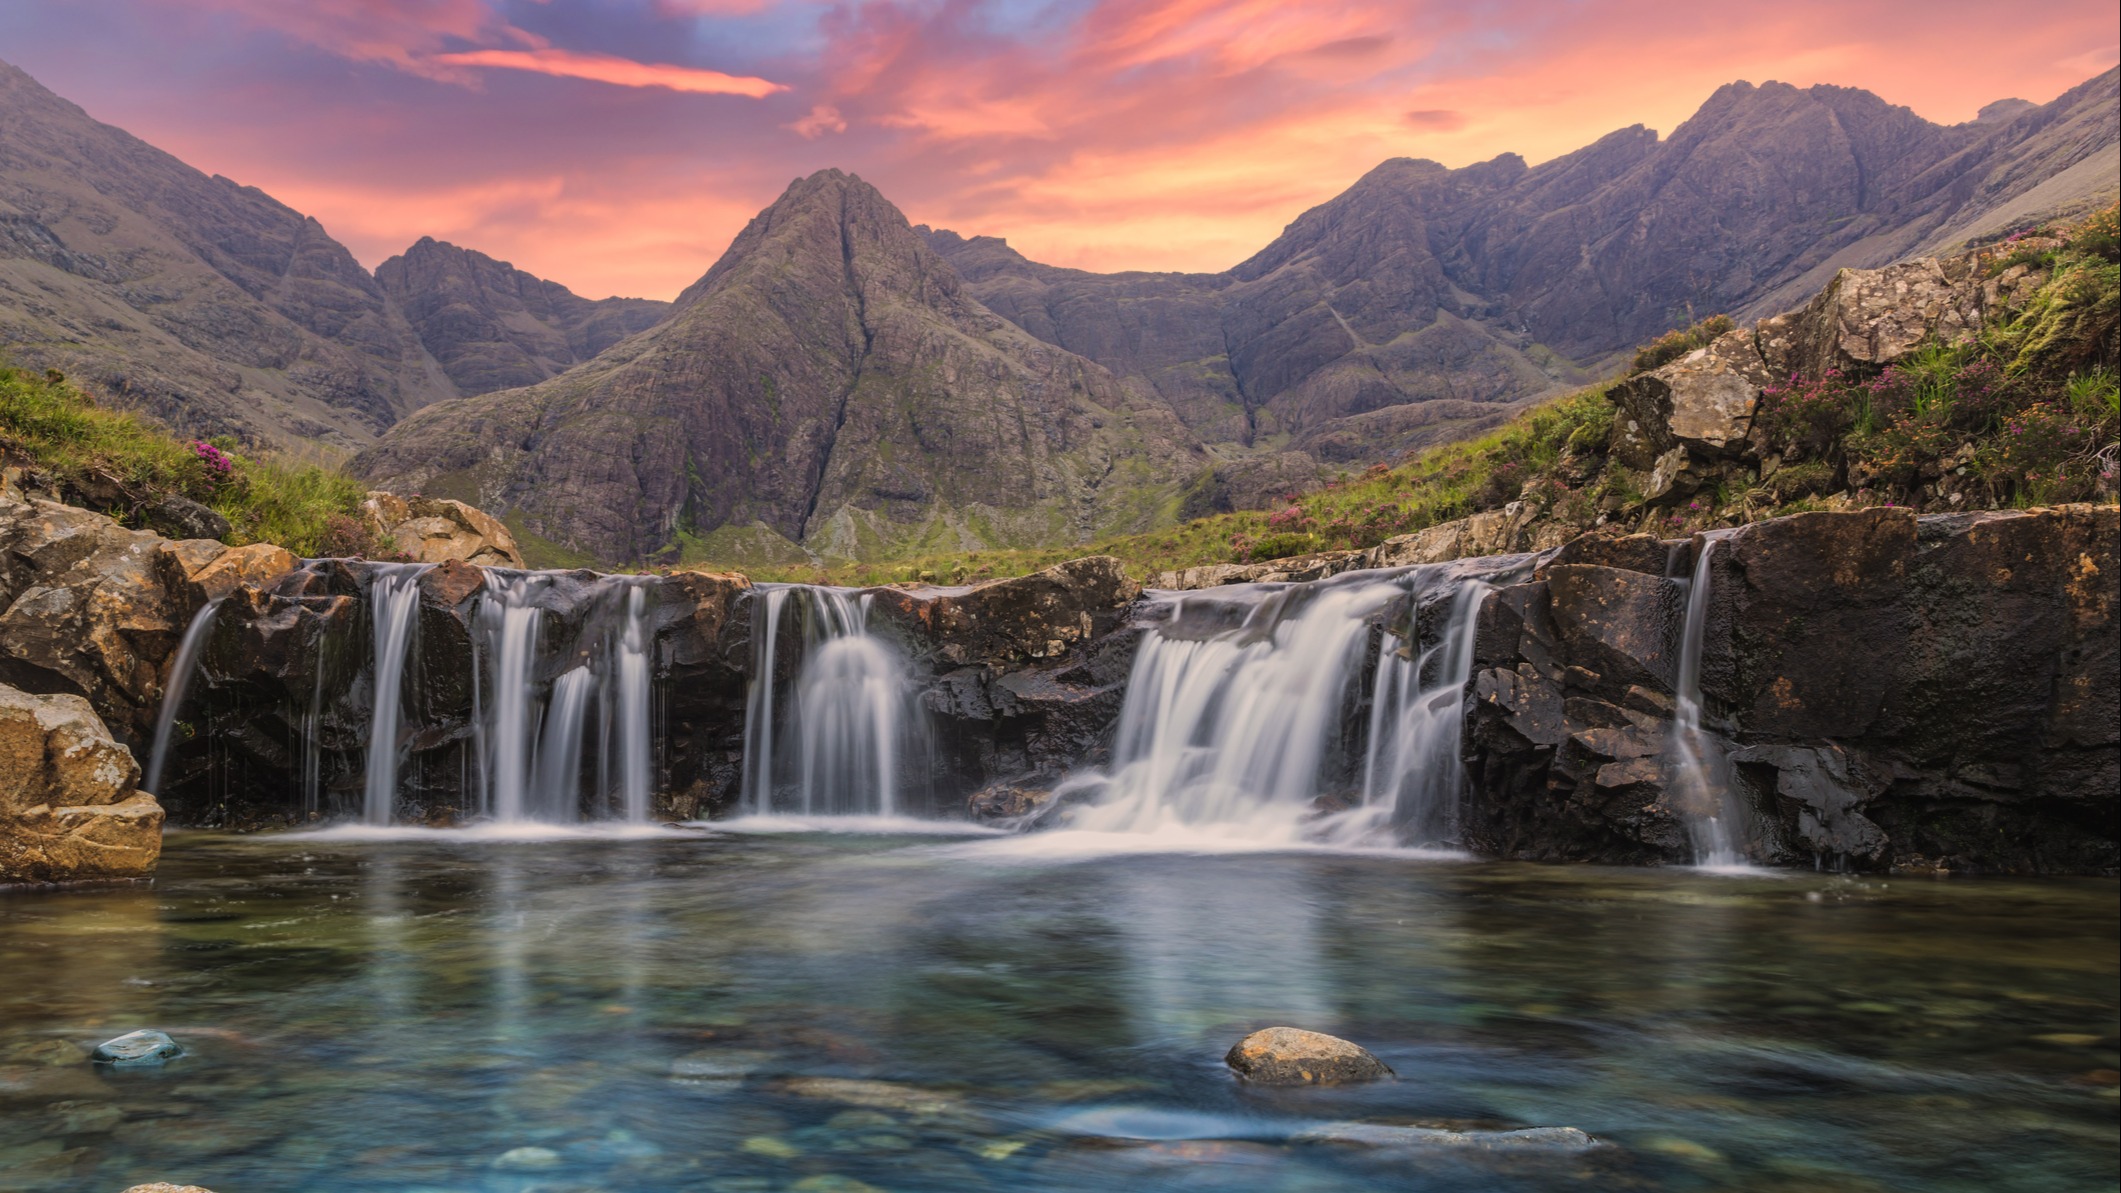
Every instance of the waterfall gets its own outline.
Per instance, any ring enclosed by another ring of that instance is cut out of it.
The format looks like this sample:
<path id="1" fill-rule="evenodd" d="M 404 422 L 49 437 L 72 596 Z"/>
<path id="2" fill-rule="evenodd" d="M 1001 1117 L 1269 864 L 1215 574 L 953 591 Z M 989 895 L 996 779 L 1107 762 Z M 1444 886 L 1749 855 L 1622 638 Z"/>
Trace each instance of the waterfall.
<path id="1" fill-rule="evenodd" d="M 1454 840 L 1465 777 L 1459 755 L 1465 688 L 1471 673 L 1479 607 L 1490 586 L 1474 579 L 1459 584 L 1451 597 L 1434 646 L 1420 650 L 1420 607 L 1410 610 L 1404 640 L 1389 631 L 1380 637 L 1363 778 L 1363 806 L 1388 814 L 1401 839 L 1413 844 L 1441 844 Z"/>
<path id="2" fill-rule="evenodd" d="M 217 599 L 209 602 L 195 614 L 182 637 L 166 686 L 158 714 L 149 765 L 143 789 L 159 797 L 163 794 L 161 784 L 176 718 L 186 694 L 198 651 L 202 647 L 222 601 Z"/>
<path id="3" fill-rule="evenodd" d="M 750 814 L 853 815 L 894 816 L 904 813 L 899 779 L 919 723 L 903 659 L 893 646 L 868 632 L 868 596 L 857 592 L 811 586 L 763 587 L 754 628 L 754 674 L 747 704 L 745 785 L 741 804 Z M 803 621 L 803 656 L 793 701 L 777 699 L 775 674 L 781 617 L 792 607 Z"/>
<path id="4" fill-rule="evenodd" d="M 531 784 L 536 733 L 537 694 L 533 687 L 534 666 L 542 638 L 542 611 L 532 602 L 549 580 L 536 574 L 506 574 L 490 571 L 475 617 L 481 648 L 492 661 L 491 683 L 484 695 L 486 707 L 480 710 L 484 751 L 485 809 L 492 818 L 506 822 L 529 819 L 534 800 Z"/>
<path id="5" fill-rule="evenodd" d="M 380 566 L 369 583 L 374 687 L 366 762 L 363 821 L 373 826 L 390 823 L 397 792 L 403 672 L 416 635 L 419 602 L 418 581 L 430 566 L 417 564 Z"/>
<path id="6" fill-rule="evenodd" d="M 1404 640 L 1387 632 L 1375 657 L 1367 648 L 1376 619 L 1401 601 L 1417 601 L 1436 572 L 1355 572 L 1329 581 L 1255 588 L 1177 601 L 1170 618 L 1142 638 L 1128 683 L 1109 770 L 1072 776 L 1056 795 L 1064 826 L 1077 830 L 1282 843 L 1373 841 L 1394 824 L 1420 842 L 1445 836 L 1461 780 L 1458 740 L 1462 694 L 1471 659 L 1471 628 L 1485 584 L 1464 580 L 1451 598 L 1441 642 L 1418 655 L 1412 616 Z M 1371 717 L 1355 718 L 1365 677 L 1378 675 Z M 1360 725 L 1368 727 L 1369 747 L 1356 756 L 1345 748 Z M 1360 804 L 1337 813 L 1319 806 L 1359 792 Z M 1345 773 L 1344 758 L 1363 757 L 1362 775 Z M 1200 627 L 1234 612 L 1236 625 Z"/>
<path id="7" fill-rule="evenodd" d="M 563 613 L 571 603 L 556 574 L 491 571 L 474 617 L 475 703 L 482 808 L 494 821 L 564 823 L 582 820 L 587 809 L 611 809 L 628 822 L 645 823 L 649 818 L 655 771 L 651 717 L 653 640 L 648 621 L 646 582 L 632 577 L 601 577 L 591 584 L 578 627 L 568 634 Z M 587 783 L 591 722 L 595 723 L 594 783 Z"/>
<path id="8" fill-rule="evenodd" d="M 645 615 L 646 591 L 640 584 L 628 584 L 625 591 L 627 610 L 616 662 L 618 732 L 623 819 L 634 824 L 647 822 L 651 794 L 653 761 L 650 716 L 650 636 Z"/>
<path id="9" fill-rule="evenodd" d="M 1675 684 L 1675 710 L 1667 746 L 1668 768 L 1678 809 L 1687 821 L 1696 865 L 1711 867 L 1743 866 L 1745 857 L 1734 837 L 1728 766 L 1719 741 L 1702 728 L 1701 666 L 1711 591 L 1711 563 L 1717 539 L 1705 540 L 1687 586 L 1687 599 Z"/>

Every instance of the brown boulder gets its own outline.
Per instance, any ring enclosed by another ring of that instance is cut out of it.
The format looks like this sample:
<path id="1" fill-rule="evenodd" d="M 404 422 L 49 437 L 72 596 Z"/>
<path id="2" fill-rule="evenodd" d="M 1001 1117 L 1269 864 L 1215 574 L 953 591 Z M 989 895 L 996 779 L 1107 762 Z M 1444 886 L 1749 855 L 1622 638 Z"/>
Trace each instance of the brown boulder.
<path id="1" fill-rule="evenodd" d="M 365 524 L 385 550 L 411 561 L 436 564 L 456 560 L 483 566 L 522 568 L 526 565 L 511 532 L 499 520 L 461 501 L 420 497 L 404 498 L 388 492 L 371 491 L 361 506 Z"/>
<path id="2" fill-rule="evenodd" d="M 103 515 L 46 500 L 15 501 L 0 495 L 0 679 L 34 691 L 69 691 L 86 696 L 113 731 L 128 738 L 149 728 L 162 691 L 163 671 L 190 617 L 190 602 L 169 589 L 163 539 L 149 533 L 127 530 Z"/>
<path id="3" fill-rule="evenodd" d="M 1394 1075 L 1392 1070 L 1368 1051 L 1351 1042 L 1329 1035 L 1288 1027 L 1271 1027 L 1250 1034 L 1231 1048 L 1224 1058 L 1227 1064 L 1248 1081 L 1266 1085 L 1329 1084 L 1375 1080 Z"/>
<path id="4" fill-rule="evenodd" d="M 0 884 L 141 877 L 151 873 L 159 855 L 163 812 L 152 796 L 135 790 L 140 769 L 130 753 L 113 739 L 86 700 L 72 695 L 31 695 L 0 684 Z"/>

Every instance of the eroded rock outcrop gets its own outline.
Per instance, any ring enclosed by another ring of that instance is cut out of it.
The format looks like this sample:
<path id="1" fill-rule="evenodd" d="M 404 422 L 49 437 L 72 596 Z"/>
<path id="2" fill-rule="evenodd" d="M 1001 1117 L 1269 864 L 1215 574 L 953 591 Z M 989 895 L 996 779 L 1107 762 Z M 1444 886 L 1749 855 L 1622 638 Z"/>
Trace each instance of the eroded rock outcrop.
<path id="1" fill-rule="evenodd" d="M 0 683 L 0 884 L 139 878 L 151 873 L 159 856 L 163 811 L 151 795 L 135 790 L 140 770 L 129 751 L 113 739 L 86 700 L 74 695 L 33 695 Z"/>
<path id="2" fill-rule="evenodd" d="M 2121 785 L 2121 700 L 2114 617 L 2121 586 L 2121 510 L 2081 505 L 2050 510 L 1921 518 L 1895 508 L 1780 518 L 1735 530 L 1713 549 L 1701 680 L 1710 729 L 1722 743 L 1755 857 L 1770 862 L 2052 872 L 2110 871 L 2117 865 L 2116 792 Z M 1483 852 L 1519 857 L 1640 862 L 1690 861 L 1668 738 L 1684 599 L 1651 540 L 1608 539 L 1602 548 L 1570 544 L 1527 582 L 1498 589 L 1482 610 L 1463 751 L 1479 795 L 1467 806 L 1466 841 Z"/>
<path id="3" fill-rule="evenodd" d="M 36 693 L 69 693 L 85 697 L 120 741 L 143 743 L 151 728 L 178 642 L 194 613 L 208 602 L 287 571 L 296 561 L 285 549 L 262 544 L 234 549 L 214 540 L 166 540 L 149 532 L 128 530 L 103 515 L 56 502 L 26 497 L 12 486 L 0 485 L 0 680 Z"/>

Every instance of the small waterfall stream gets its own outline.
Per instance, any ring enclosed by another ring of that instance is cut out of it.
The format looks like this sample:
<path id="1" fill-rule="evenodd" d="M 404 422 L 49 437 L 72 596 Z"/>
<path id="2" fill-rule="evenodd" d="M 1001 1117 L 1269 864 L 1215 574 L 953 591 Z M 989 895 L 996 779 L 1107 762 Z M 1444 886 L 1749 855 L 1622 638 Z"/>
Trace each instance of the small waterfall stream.
<path id="1" fill-rule="evenodd" d="M 1713 868 L 1743 866 L 1747 860 L 1732 830 L 1738 819 L 1731 804 L 1729 768 L 1720 741 L 1702 727 L 1701 672 L 1707 621 L 1710 607 L 1712 558 L 1718 541 L 1712 537 L 1704 542 L 1687 585 L 1687 601 L 1674 687 L 1675 709 L 1667 745 L 1668 766 L 1678 809 L 1687 821 L 1696 865 Z"/>
<path id="2" fill-rule="evenodd" d="M 374 655 L 373 670 L 374 684 L 364 783 L 363 823 L 386 826 L 392 819 L 397 794 L 400 753 L 402 690 L 407 660 L 414 650 L 419 608 L 418 582 L 430 565 L 381 565 L 370 580 L 368 592 Z"/>
<path id="3" fill-rule="evenodd" d="M 602 577 L 593 583 L 580 624 L 569 641 L 550 640 L 561 627 L 550 605 L 564 598 L 554 574 L 492 571 L 474 617 L 476 734 L 482 809 L 497 822 L 571 823 L 588 818 L 615 818 L 636 824 L 648 821 L 655 769 L 651 713 L 651 647 L 644 582 L 630 577 Z M 591 726 L 595 725 L 594 780 L 587 780 Z M 569 664 L 548 680 L 543 675 L 564 662 Z"/>
<path id="4" fill-rule="evenodd" d="M 203 645 L 222 601 L 217 599 L 209 602 L 195 614 L 183 635 L 169 675 L 159 709 L 148 769 L 142 787 L 150 793 L 162 794 L 161 782 L 168 758 L 175 721 L 186 694 L 199 651 Z"/>
<path id="5" fill-rule="evenodd" d="M 741 806 L 747 814 L 900 816 L 906 812 L 901 790 L 902 772 L 920 739 L 914 693 L 900 651 L 868 630 L 869 596 L 854 591 L 813 586 L 762 586 L 754 615 L 754 676 L 747 701 L 745 770 Z M 775 689 L 783 618 L 792 615 L 800 621 L 802 655 L 792 700 Z"/>
<path id="6" fill-rule="evenodd" d="M 1471 630 L 1485 584 L 1461 579 L 1445 602 L 1437 643 L 1421 651 L 1417 612 L 1409 612 L 1398 634 L 1388 626 L 1375 650 L 1366 649 L 1376 620 L 1400 604 L 1418 607 L 1437 576 L 1416 572 L 1354 573 L 1334 580 L 1178 598 L 1171 617 L 1143 638 L 1129 679 L 1109 769 L 1070 777 L 1055 796 L 1062 826 L 1084 831 L 1269 843 L 1436 843 L 1449 840 L 1463 770 L 1457 756 L 1463 690 L 1471 662 Z M 1372 710 L 1367 720 L 1353 716 L 1373 675 Z M 1367 728 L 1367 749 L 1347 750 L 1359 726 Z M 1214 625 L 1217 613 L 1237 613 L 1236 624 Z M 1195 618 L 1188 602 L 1200 602 L 1207 617 Z M 1343 764 L 1361 757 L 1359 774 Z"/>

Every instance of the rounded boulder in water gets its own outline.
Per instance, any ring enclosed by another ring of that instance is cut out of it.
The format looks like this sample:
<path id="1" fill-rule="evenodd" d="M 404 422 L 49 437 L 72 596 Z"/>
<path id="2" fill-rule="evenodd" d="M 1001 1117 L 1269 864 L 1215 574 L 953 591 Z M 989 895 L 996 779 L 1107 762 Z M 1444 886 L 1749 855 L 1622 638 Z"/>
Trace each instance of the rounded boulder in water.
<path id="1" fill-rule="evenodd" d="M 1224 1058 L 1228 1065 L 1248 1081 L 1264 1085 L 1330 1084 L 1376 1080 L 1395 1075 L 1389 1067 L 1364 1048 L 1341 1038 L 1290 1027 L 1270 1027 L 1250 1034 L 1231 1048 Z"/>
<path id="2" fill-rule="evenodd" d="M 183 1055 L 183 1049 L 168 1035 L 159 1031 L 142 1029 L 131 1032 L 101 1043 L 94 1050 L 91 1057 L 94 1062 L 119 1066 L 136 1066 L 160 1064 L 167 1060 Z"/>

